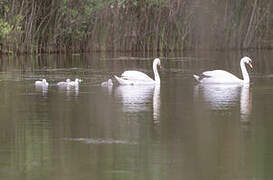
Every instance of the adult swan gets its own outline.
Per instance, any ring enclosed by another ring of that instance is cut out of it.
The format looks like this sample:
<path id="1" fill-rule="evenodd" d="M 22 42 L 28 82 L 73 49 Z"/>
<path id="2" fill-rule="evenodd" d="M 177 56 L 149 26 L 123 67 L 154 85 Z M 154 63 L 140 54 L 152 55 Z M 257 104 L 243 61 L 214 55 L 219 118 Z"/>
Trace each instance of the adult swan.
<path id="1" fill-rule="evenodd" d="M 243 80 L 238 78 L 234 75 L 228 72 L 223 70 L 219 70 L 207 71 L 203 72 L 201 76 L 193 75 L 196 80 L 201 83 L 249 83 L 250 81 L 250 80 L 245 64 L 247 64 L 252 68 L 253 68 L 252 64 L 252 60 L 248 57 L 243 57 L 240 62 L 240 65 L 243 77 Z"/>
<path id="2" fill-rule="evenodd" d="M 139 71 L 126 71 L 121 74 L 121 77 L 114 76 L 118 82 L 119 84 L 124 85 L 145 85 L 156 84 L 160 84 L 160 78 L 158 73 L 157 66 L 159 66 L 161 67 L 160 59 L 159 58 L 155 58 L 153 62 L 153 68 L 154 76 L 155 80 L 154 80 L 147 75 Z"/>

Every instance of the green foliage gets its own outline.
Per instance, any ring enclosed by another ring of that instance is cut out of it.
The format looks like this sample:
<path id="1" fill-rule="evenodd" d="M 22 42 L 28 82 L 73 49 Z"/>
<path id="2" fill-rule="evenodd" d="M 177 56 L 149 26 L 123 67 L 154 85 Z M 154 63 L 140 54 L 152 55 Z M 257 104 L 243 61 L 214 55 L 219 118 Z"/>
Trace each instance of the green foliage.
<path id="1" fill-rule="evenodd" d="M 79 48 L 93 50 L 130 50 L 134 51 L 175 50 L 182 50 L 185 48 L 190 48 L 201 47 L 202 41 L 205 47 L 209 49 L 208 40 L 214 43 L 212 48 L 225 47 L 239 48 L 246 35 L 254 39 L 249 42 L 254 42 L 258 43 L 263 38 L 273 38 L 273 4 L 271 0 L 259 1 L 257 9 L 253 7 L 256 0 L 224 0 L 202 1 L 194 2 L 190 0 L 90 0 L 45 0 L 41 1 L 25 0 L 0 0 L 0 38 L 4 38 L 7 44 L 15 43 L 11 47 L 25 47 L 24 51 L 34 51 L 36 52 L 46 50 L 50 51 L 63 48 L 69 49 L 75 48 L 78 52 Z M 250 17 L 252 13 L 255 20 L 250 23 Z M 227 42 L 234 43 L 229 45 Z"/>
<path id="2" fill-rule="evenodd" d="M 11 33 L 12 27 L 9 23 L 8 23 L 1 19 L 0 20 L 0 38 L 5 38 L 8 34 L 9 36 L 10 31 Z"/>

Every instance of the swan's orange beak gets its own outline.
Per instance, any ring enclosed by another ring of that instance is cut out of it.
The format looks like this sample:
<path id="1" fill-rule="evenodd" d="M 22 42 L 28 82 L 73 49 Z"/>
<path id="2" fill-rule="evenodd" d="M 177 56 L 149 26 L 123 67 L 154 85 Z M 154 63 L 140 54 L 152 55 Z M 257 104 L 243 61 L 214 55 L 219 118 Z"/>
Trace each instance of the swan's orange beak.
<path id="1" fill-rule="evenodd" d="M 159 67 L 162 68 L 162 65 L 160 63 Z"/>
<path id="2" fill-rule="evenodd" d="M 250 61 L 248 64 L 253 70 L 253 67 Z"/>

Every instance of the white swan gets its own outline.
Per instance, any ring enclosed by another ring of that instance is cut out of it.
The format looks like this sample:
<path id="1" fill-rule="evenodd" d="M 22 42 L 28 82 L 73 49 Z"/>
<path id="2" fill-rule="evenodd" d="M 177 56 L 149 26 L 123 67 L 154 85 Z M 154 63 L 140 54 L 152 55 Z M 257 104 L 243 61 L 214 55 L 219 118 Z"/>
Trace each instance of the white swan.
<path id="1" fill-rule="evenodd" d="M 153 62 L 153 68 L 154 76 L 155 80 L 152 79 L 147 75 L 141 72 L 137 71 L 126 71 L 121 74 L 121 77 L 114 76 L 118 82 L 119 84 L 124 85 L 137 85 L 154 84 L 160 84 L 160 79 L 157 68 L 158 64 L 161 67 L 160 59 L 159 58 L 155 58 Z"/>
<path id="2" fill-rule="evenodd" d="M 42 79 L 42 81 L 35 81 L 35 86 L 48 86 L 48 81 L 47 83 L 46 79 Z"/>
<path id="3" fill-rule="evenodd" d="M 246 69 L 245 64 L 248 64 L 252 69 L 253 67 L 251 63 L 253 61 L 248 57 L 243 57 L 240 62 L 240 65 L 243 77 L 243 80 L 238 78 L 232 74 L 226 71 L 222 70 L 220 70 L 206 71 L 202 73 L 201 77 L 197 75 L 193 75 L 196 80 L 201 83 L 249 83 L 250 81 L 250 79 L 248 73 Z"/>
<path id="4" fill-rule="evenodd" d="M 58 82 L 57 85 L 60 86 L 68 86 L 71 81 L 70 79 L 66 79 L 66 81 L 64 82 Z"/>

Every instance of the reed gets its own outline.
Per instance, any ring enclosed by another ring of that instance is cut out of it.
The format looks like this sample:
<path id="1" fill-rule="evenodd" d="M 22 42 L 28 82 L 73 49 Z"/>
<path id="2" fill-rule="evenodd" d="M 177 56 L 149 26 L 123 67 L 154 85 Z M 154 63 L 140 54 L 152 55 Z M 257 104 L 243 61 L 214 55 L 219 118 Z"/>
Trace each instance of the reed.
<path id="1" fill-rule="evenodd" d="M 273 1 L 269 0 L 257 1 L 259 0 L 217 0 L 213 1 L 205 0 L 129 0 L 53 0 L 0 0 L 0 52 L 17 54 L 20 53 L 74 53 L 96 51 L 156 52 L 160 51 L 169 52 L 181 51 L 187 49 L 223 49 L 272 48 L 273 42 L 273 26 L 272 22 L 273 14 Z"/>

